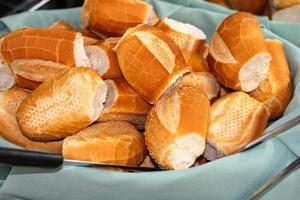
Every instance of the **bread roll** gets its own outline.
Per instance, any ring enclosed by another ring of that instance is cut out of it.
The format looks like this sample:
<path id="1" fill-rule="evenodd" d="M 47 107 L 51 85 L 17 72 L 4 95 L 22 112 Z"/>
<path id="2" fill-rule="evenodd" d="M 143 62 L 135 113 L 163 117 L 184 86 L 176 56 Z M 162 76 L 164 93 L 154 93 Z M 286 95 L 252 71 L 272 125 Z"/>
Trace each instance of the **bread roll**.
<path id="1" fill-rule="evenodd" d="M 70 67 L 81 66 L 88 67 L 90 66 L 89 61 L 85 53 L 84 48 L 84 43 L 83 38 L 81 34 L 74 31 L 60 29 L 50 28 L 23 28 L 9 34 L 4 37 L 2 42 L 1 49 L 1 54 L 6 64 L 10 65 L 14 60 L 19 59 L 38 59 L 48 61 L 56 62 Z"/>
<path id="2" fill-rule="evenodd" d="M 72 136 L 70 136 L 64 139 L 63 150 L 63 155 L 65 159 L 70 159 L 88 161 L 110 163 L 118 164 L 135 165 L 139 165 L 144 159 L 146 149 L 144 140 L 143 135 L 138 132 L 133 126 L 126 122 L 119 122 L 116 121 L 112 122 L 97 123 L 83 130 Z"/>
<path id="3" fill-rule="evenodd" d="M 34 90 L 42 83 L 34 81 L 30 80 L 27 79 L 18 75 L 16 75 L 16 82 L 19 87 L 25 89 Z"/>
<path id="4" fill-rule="evenodd" d="M 206 60 L 200 53 L 185 51 L 183 49 L 182 53 L 188 66 L 190 66 L 194 72 L 209 72 L 209 68 Z"/>
<path id="5" fill-rule="evenodd" d="M 1 74 L 0 83 L 0 92 L 6 91 L 7 90 L 11 88 L 15 85 L 15 79 L 14 75 L 11 70 L 7 65 L 0 61 L 0 76 Z"/>
<path id="6" fill-rule="evenodd" d="M 11 142 L 27 149 L 32 149 L 43 150 L 61 154 L 62 150 L 62 141 L 44 142 L 39 142 L 33 141 L 24 136 L 21 132 L 18 124 L 16 118 L 16 113 L 19 107 L 22 102 L 29 94 L 29 93 L 16 87 L 12 89 L 1 93 L 0 94 L 0 133 L 2 137 Z"/>
<path id="7" fill-rule="evenodd" d="M 203 46 L 206 39 L 206 37 L 205 33 L 196 27 L 190 24 L 177 21 L 173 19 L 167 18 L 162 18 L 158 24 L 157 27 L 164 31 L 166 34 L 168 36 L 179 46 L 181 50 L 183 50 L 191 52 L 196 52 L 202 49 Z"/>
<path id="8" fill-rule="evenodd" d="M 250 97 L 251 96 L 261 102 L 265 105 L 270 114 L 270 119 L 275 119 L 281 116 L 285 110 L 291 98 L 292 92 L 292 84 L 291 75 L 289 69 L 289 67 L 282 42 L 278 40 L 274 39 L 267 39 L 266 42 L 267 47 L 272 57 L 272 61 L 270 67 L 267 79 L 260 84 L 258 88 L 250 93 Z"/>
<path id="9" fill-rule="evenodd" d="M 262 81 L 266 79 L 271 59 L 271 57 L 267 50 L 264 40 L 263 33 L 258 22 L 253 15 L 245 12 L 240 12 L 229 16 L 219 25 L 211 40 L 207 59 L 211 70 L 218 80 L 220 82 L 226 87 L 247 92 L 252 91 L 257 88 Z"/>
<path id="10" fill-rule="evenodd" d="M 187 168 L 193 165 L 197 157 L 204 153 L 207 130 L 209 124 L 210 110 L 210 104 L 206 95 L 197 87 L 189 85 L 177 85 L 177 86 L 170 88 L 157 102 L 152 109 L 147 119 L 145 133 L 147 147 L 151 156 L 161 167 L 169 169 L 182 169 Z"/>
<path id="11" fill-rule="evenodd" d="M 236 10 L 240 11 L 244 11 L 249 12 L 255 14 L 262 14 L 266 5 L 267 5 L 268 0 L 227 0 L 227 2 L 230 8 Z"/>
<path id="12" fill-rule="evenodd" d="M 192 85 L 193 87 L 197 87 L 203 91 L 207 96 L 209 100 L 211 100 L 217 97 L 219 93 L 220 89 L 219 83 L 217 82 L 215 78 L 211 73 L 207 72 L 192 72 L 192 73 L 185 75 L 179 82 L 179 84 L 184 85 Z"/>
<path id="13" fill-rule="evenodd" d="M 300 4 L 300 0 L 273 0 L 274 5 L 277 9 L 281 9 L 289 7 L 295 5 Z"/>
<path id="14" fill-rule="evenodd" d="M 35 140 L 57 140 L 73 134 L 83 129 L 98 119 L 103 108 L 103 104 L 105 100 L 107 91 L 107 87 L 97 72 L 89 68 L 78 67 L 73 68 L 62 76 L 49 79 L 42 84 L 25 99 L 21 105 L 17 113 L 17 119 L 23 133 L 28 137 Z"/>
<path id="15" fill-rule="evenodd" d="M 118 78 L 122 77 L 122 74 L 120 70 L 116 53 L 112 50 L 113 45 L 115 45 L 114 43 L 110 43 L 110 41 L 104 41 L 106 42 L 102 42 L 92 45 L 86 46 L 85 49 L 87 55 L 90 61 L 91 65 L 91 67 L 97 71 L 101 76 L 104 79 L 111 79 Z"/>
<path id="16" fill-rule="evenodd" d="M 119 64 L 124 77 L 137 93 L 150 103 L 154 103 L 164 92 L 171 85 L 180 77 L 191 70 L 186 64 L 183 56 L 179 48 L 169 37 L 165 35 L 163 31 L 155 27 L 151 27 L 146 25 L 139 25 L 137 27 L 127 30 L 115 48 L 117 53 Z"/>
<path id="17" fill-rule="evenodd" d="M 242 92 L 235 92 L 219 98 L 212 106 L 211 110 L 210 125 L 208 130 L 206 147 L 204 157 L 211 161 L 236 152 L 252 141 L 261 136 L 265 128 L 266 128 L 269 116 L 268 112 L 264 106 L 258 101 L 251 97 L 247 94 Z"/>
<path id="18" fill-rule="evenodd" d="M 108 87 L 108 91 L 106 100 L 103 111 L 100 116 L 98 120 L 99 122 L 108 121 L 126 121 L 140 128 L 144 129 L 145 122 L 148 114 L 150 112 L 151 106 L 138 95 L 128 84 L 122 77 L 121 79 L 109 80 L 104 81 Z"/>
<path id="19" fill-rule="evenodd" d="M 101 34 L 105 34 L 119 36 L 123 35 L 128 28 L 134 27 L 139 24 L 145 24 L 154 25 L 158 20 L 153 8 L 151 5 L 145 2 L 138 0 L 85 0 L 81 11 L 81 15 L 82 23 L 84 27 L 88 27 L 91 31 L 101 35 Z"/>

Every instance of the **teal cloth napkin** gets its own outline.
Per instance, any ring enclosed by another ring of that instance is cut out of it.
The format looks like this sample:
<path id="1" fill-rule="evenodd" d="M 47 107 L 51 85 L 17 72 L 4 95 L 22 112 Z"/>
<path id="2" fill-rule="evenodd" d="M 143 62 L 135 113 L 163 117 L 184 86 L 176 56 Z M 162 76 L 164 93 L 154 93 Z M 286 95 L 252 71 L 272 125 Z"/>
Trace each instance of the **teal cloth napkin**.
<path id="1" fill-rule="evenodd" d="M 223 158 L 213 162 L 186 170 L 169 171 L 165 172 L 133 173 L 124 173 L 100 170 L 100 169 L 65 166 L 58 169 L 50 170 L 35 168 L 0 166 L 0 186 L 0 199 L 22 199 L 41 200 L 64 199 L 68 200 L 121 199 L 135 200 L 142 199 L 182 200 L 197 199 L 212 200 L 219 199 L 226 200 L 245 199 L 263 183 L 294 160 L 300 155 L 300 125 L 287 131 L 281 135 L 258 146 L 248 151 Z M 210 37 L 218 24 L 225 16 L 233 12 L 225 8 L 197 0 L 149 0 L 160 17 L 166 16 L 193 24 L 201 29 Z M 269 129 L 276 127 L 292 117 L 300 113 L 300 90 L 299 85 L 300 51 L 298 47 L 296 31 L 300 31 L 299 24 L 288 24 L 274 23 L 263 17 L 259 17 L 266 37 L 283 40 L 293 76 L 294 84 L 294 96 L 283 117 L 272 124 Z M 57 20 L 62 19 L 69 21 L 74 27 L 80 27 L 79 8 L 65 10 L 41 11 L 33 13 L 25 13 L 0 19 L 0 33 L 4 34 L 23 26 L 47 26 Z M 289 200 L 300 199 L 300 170 L 297 170 L 271 189 L 260 198 L 263 199 L 285 199 Z M 0 139 L 0 146 L 11 146 L 8 142 Z"/>

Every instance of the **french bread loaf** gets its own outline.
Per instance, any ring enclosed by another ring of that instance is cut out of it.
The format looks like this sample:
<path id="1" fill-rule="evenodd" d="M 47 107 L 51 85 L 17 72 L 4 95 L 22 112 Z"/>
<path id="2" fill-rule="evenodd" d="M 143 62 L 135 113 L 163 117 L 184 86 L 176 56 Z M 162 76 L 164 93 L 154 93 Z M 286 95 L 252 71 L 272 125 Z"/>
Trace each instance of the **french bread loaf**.
<path id="1" fill-rule="evenodd" d="M 38 59 L 42 60 L 55 62 L 71 67 L 80 66 L 87 67 L 91 66 L 84 50 L 84 43 L 83 38 L 81 34 L 74 31 L 60 29 L 50 28 L 24 28 L 8 34 L 3 38 L 2 44 L 0 49 L 2 57 L 6 64 L 10 65 L 14 60 L 19 59 Z"/>
<path id="2" fill-rule="evenodd" d="M 151 5 L 143 1 L 139 0 L 85 0 L 81 12 L 81 17 L 83 26 L 88 28 L 92 31 L 100 35 L 104 34 L 114 36 L 119 36 L 123 35 L 128 28 L 132 28 L 139 24 L 146 24 L 153 25 L 158 22 L 158 20 L 153 8 Z"/>
<path id="3" fill-rule="evenodd" d="M 64 139 L 63 150 L 63 154 L 64 158 L 69 159 L 88 161 L 121 164 L 134 165 L 138 165 L 144 160 L 145 154 L 146 149 L 143 135 L 138 132 L 133 126 L 126 122 L 113 121 L 111 122 L 97 123 L 81 131 L 74 135 L 68 137 Z"/>
<path id="4" fill-rule="evenodd" d="M 118 63 L 118 59 L 116 54 L 112 49 L 115 44 L 116 43 L 112 40 L 106 40 L 106 41 L 87 46 L 85 48 L 86 53 L 90 61 L 91 65 L 91 67 L 97 71 L 101 76 L 104 79 L 111 79 L 123 77 Z"/>
<path id="5" fill-rule="evenodd" d="M 61 154 L 62 152 L 62 140 L 58 141 L 46 142 L 41 142 L 33 141 L 24 136 L 20 130 L 19 126 L 16 119 L 16 113 L 20 105 L 23 101 L 29 94 L 29 93 L 17 87 L 11 89 L 0 94 L 0 133 L 2 137 L 11 142 L 19 146 L 29 149 L 41 150 L 48 151 Z"/>
<path id="6" fill-rule="evenodd" d="M 269 114 L 263 104 L 243 92 L 233 92 L 222 97 L 212 104 L 210 120 L 210 125 L 208 130 L 206 147 L 204 157 L 209 160 L 213 160 L 235 153 L 252 141 L 261 136 L 267 125 Z"/>
<path id="7" fill-rule="evenodd" d="M 150 112 L 151 106 L 138 95 L 129 85 L 123 78 L 118 79 L 110 80 L 105 80 L 105 82 L 108 87 L 108 91 L 106 100 L 103 111 L 100 116 L 100 118 L 96 121 L 100 122 L 109 121 L 125 121 L 130 123 L 134 125 L 139 129 L 144 129 L 146 119 L 149 112 Z"/>
<path id="8" fill-rule="evenodd" d="M 291 98 L 292 94 L 292 83 L 291 76 L 287 59 L 285 55 L 283 44 L 281 41 L 274 39 L 266 39 L 266 45 L 272 57 L 272 59 L 267 79 L 262 82 L 259 87 L 250 93 L 250 97 L 251 96 L 264 104 L 270 114 L 270 119 L 275 119 L 281 116 L 285 110 Z"/>
<path id="9" fill-rule="evenodd" d="M 252 91 L 257 88 L 262 81 L 266 79 L 271 59 L 271 57 L 267 50 L 264 40 L 263 33 L 258 22 L 254 16 L 245 12 L 238 12 L 228 17 L 218 26 L 216 31 L 212 37 L 209 48 L 209 53 L 207 58 L 210 69 L 217 79 L 220 82 L 225 86 L 232 89 L 248 92 Z"/>
<path id="10" fill-rule="evenodd" d="M 147 25 L 140 25 L 134 28 L 128 29 L 115 47 L 118 58 L 119 65 L 123 75 L 127 81 L 138 94 L 147 101 L 153 104 L 163 94 L 166 89 L 176 82 L 176 80 L 184 74 L 191 71 L 191 68 L 187 66 L 183 56 L 178 46 L 161 30 L 155 27 L 151 27 Z"/>
<path id="11" fill-rule="evenodd" d="M 158 24 L 157 23 L 157 27 L 161 29 L 168 36 L 179 46 L 181 50 L 183 50 L 191 52 L 199 52 L 202 48 L 206 39 L 206 37 L 205 33 L 196 27 L 192 25 L 187 23 L 183 23 L 170 18 L 162 18 Z"/>
<path id="12" fill-rule="evenodd" d="M 89 68 L 77 67 L 70 70 L 62 76 L 50 78 L 42 84 L 27 97 L 22 103 L 18 111 L 16 116 L 22 132 L 29 138 L 36 140 L 57 140 L 73 134 L 85 128 L 98 119 L 103 108 L 103 104 L 105 100 L 107 91 L 107 87 L 97 72 Z"/>
<path id="13" fill-rule="evenodd" d="M 197 158 L 204 152 L 207 130 L 209 125 L 210 111 L 210 103 L 206 95 L 197 87 L 189 85 L 176 85 L 165 92 L 164 94 L 153 107 L 147 119 L 145 133 L 146 144 L 150 155 L 162 168 L 173 169 L 183 169 L 192 166 Z"/>

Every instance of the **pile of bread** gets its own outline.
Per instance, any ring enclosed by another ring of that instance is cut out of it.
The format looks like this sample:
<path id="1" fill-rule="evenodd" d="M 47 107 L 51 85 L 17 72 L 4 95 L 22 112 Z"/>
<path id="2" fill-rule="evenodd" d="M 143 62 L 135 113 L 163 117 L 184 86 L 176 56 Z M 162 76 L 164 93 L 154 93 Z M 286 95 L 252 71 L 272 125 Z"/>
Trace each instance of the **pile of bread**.
<path id="1" fill-rule="evenodd" d="M 65 158 L 70 159 L 132 165 L 149 165 L 154 163 L 157 167 L 168 169 L 181 169 L 193 166 L 197 160 L 213 160 L 237 152 L 248 143 L 261 136 L 269 121 L 281 117 L 291 97 L 291 77 L 282 41 L 265 38 L 256 17 L 244 12 L 236 13 L 224 19 L 217 28 L 209 44 L 205 44 L 206 36 L 201 30 L 192 25 L 165 18 L 159 20 L 151 5 L 139 0 L 86 0 L 81 11 L 82 22 L 84 29 L 76 29 L 64 22 L 58 22 L 47 28 L 23 28 L 8 34 L 1 38 L 0 121 L 0 131 L 2 136 L 13 143 L 28 149 L 39 149 L 62 154 Z"/>

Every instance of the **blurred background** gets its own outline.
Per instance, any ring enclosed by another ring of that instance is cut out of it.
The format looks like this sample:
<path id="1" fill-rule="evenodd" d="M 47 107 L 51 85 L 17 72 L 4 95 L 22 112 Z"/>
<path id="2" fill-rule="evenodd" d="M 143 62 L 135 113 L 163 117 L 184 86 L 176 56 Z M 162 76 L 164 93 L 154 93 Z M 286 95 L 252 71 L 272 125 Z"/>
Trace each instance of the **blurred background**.
<path id="1" fill-rule="evenodd" d="M 0 17 L 2 17 L 26 11 L 34 11 L 40 9 L 51 9 L 66 8 L 77 7 L 82 5 L 83 4 L 83 0 L 0 0 Z"/>
<path id="2" fill-rule="evenodd" d="M 205 0 L 208 2 L 216 4 L 220 6 L 226 7 L 230 9 L 243 11 L 247 11 L 257 15 L 261 15 L 268 16 L 270 19 L 282 21 L 300 22 L 300 0 Z M 68 8 L 81 6 L 83 4 L 83 0 L 0 0 L 0 17 L 14 14 L 25 11 L 34 11 L 40 9 L 49 9 Z"/>

